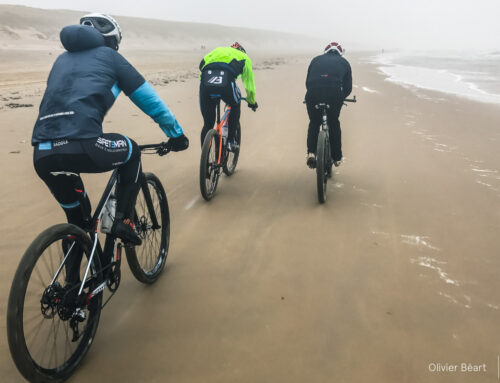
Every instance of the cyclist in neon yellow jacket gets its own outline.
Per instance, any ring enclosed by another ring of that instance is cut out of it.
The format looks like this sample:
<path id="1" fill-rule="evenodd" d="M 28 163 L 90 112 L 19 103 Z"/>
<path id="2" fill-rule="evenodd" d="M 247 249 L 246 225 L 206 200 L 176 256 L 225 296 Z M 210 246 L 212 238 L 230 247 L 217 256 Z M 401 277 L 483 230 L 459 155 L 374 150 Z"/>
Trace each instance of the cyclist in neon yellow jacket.
<path id="1" fill-rule="evenodd" d="M 240 76 L 246 91 L 248 106 L 254 111 L 257 109 L 256 94 L 251 60 L 244 49 L 239 43 L 235 42 L 231 47 L 219 47 L 213 50 L 204 57 L 200 64 L 201 78 L 199 95 L 201 112 L 204 120 L 204 125 L 201 134 L 201 144 L 203 145 L 204 138 L 209 129 L 213 128 L 216 117 L 216 106 L 219 97 L 231 107 L 231 113 L 229 117 L 228 130 L 228 144 L 230 150 L 236 150 L 238 143 L 235 143 L 235 132 L 239 121 L 241 110 L 241 93 L 235 82 Z"/>

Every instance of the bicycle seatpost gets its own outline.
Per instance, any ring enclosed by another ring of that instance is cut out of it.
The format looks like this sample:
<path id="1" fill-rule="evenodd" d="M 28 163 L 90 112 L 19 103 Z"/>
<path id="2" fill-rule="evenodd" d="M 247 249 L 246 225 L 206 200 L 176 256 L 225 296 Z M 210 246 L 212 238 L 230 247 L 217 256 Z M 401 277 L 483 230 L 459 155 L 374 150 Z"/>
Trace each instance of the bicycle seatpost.
<path id="1" fill-rule="evenodd" d="M 216 112 L 217 124 L 221 123 L 220 122 L 220 99 L 218 99 L 216 105 Z"/>

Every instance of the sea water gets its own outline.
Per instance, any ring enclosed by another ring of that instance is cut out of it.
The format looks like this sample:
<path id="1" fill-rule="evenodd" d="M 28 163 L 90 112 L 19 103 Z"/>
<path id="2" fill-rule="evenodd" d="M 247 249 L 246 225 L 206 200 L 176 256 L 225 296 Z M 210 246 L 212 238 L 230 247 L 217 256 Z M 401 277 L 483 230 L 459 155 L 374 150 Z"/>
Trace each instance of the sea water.
<path id="1" fill-rule="evenodd" d="M 495 103 L 500 104 L 500 51 L 498 52 L 489 52 L 468 54 L 451 52 L 438 54 L 434 52 L 398 52 L 382 53 L 372 57 L 371 61 L 377 64 L 381 72 L 386 75 L 388 81 L 408 86 L 442 92 L 482 102 Z"/>

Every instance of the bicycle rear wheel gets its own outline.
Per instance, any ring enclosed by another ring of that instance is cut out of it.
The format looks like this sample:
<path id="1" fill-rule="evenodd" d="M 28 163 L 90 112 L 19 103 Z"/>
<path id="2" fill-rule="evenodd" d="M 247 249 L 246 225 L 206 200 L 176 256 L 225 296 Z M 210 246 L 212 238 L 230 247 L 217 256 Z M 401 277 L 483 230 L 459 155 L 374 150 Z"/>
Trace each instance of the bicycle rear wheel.
<path id="1" fill-rule="evenodd" d="M 318 137 L 316 156 L 316 163 L 317 185 L 318 202 L 323 203 L 327 200 L 326 199 L 327 182 L 328 176 L 327 176 L 329 165 L 329 147 L 328 138 L 326 132 L 320 130 Z"/>
<path id="2" fill-rule="evenodd" d="M 144 181 L 137 198 L 135 210 L 134 224 L 138 234 L 142 241 L 141 246 L 125 246 L 127 261 L 132 272 L 136 279 L 143 283 L 151 284 L 157 280 L 165 266 L 168 253 L 170 237 L 170 223 L 168 202 L 166 194 L 160 181 L 153 173 L 143 173 Z M 157 221 L 154 223 L 153 215 Z"/>
<path id="3" fill-rule="evenodd" d="M 7 313 L 7 330 L 10 352 L 17 367 L 23 376 L 31 382 L 58 382 L 67 379 L 78 366 L 90 348 L 98 326 L 102 302 L 102 294 L 94 291 L 103 284 L 103 280 L 100 262 L 97 253 L 93 258 L 82 293 L 78 298 L 78 292 L 90 258 L 92 242 L 84 231 L 72 224 L 60 224 L 51 227 L 41 233 L 28 248 L 21 260 L 15 275 L 10 292 Z"/>
<path id="4" fill-rule="evenodd" d="M 200 172 L 199 176 L 201 193 L 204 199 L 208 201 L 213 198 L 217 188 L 220 172 L 220 166 L 218 163 L 219 150 L 220 142 L 220 138 L 216 130 L 212 129 L 206 134 L 202 148 L 200 163 Z"/>
<path id="5" fill-rule="evenodd" d="M 241 127 L 239 122 L 235 131 L 235 136 L 234 140 L 238 148 L 233 152 L 229 152 L 226 160 L 223 167 L 223 171 L 227 176 L 231 176 L 235 171 L 239 156 L 241 144 Z"/>

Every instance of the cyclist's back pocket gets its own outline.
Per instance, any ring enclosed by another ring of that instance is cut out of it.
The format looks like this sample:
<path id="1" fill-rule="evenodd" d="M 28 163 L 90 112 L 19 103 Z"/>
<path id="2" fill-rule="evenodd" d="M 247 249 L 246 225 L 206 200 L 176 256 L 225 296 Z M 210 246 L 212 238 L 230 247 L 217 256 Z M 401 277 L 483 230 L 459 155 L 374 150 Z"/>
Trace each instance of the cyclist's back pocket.
<path id="1" fill-rule="evenodd" d="M 230 81 L 230 75 L 227 70 L 217 69 L 209 69 L 203 71 L 201 81 L 205 86 L 216 87 L 226 87 Z"/>

